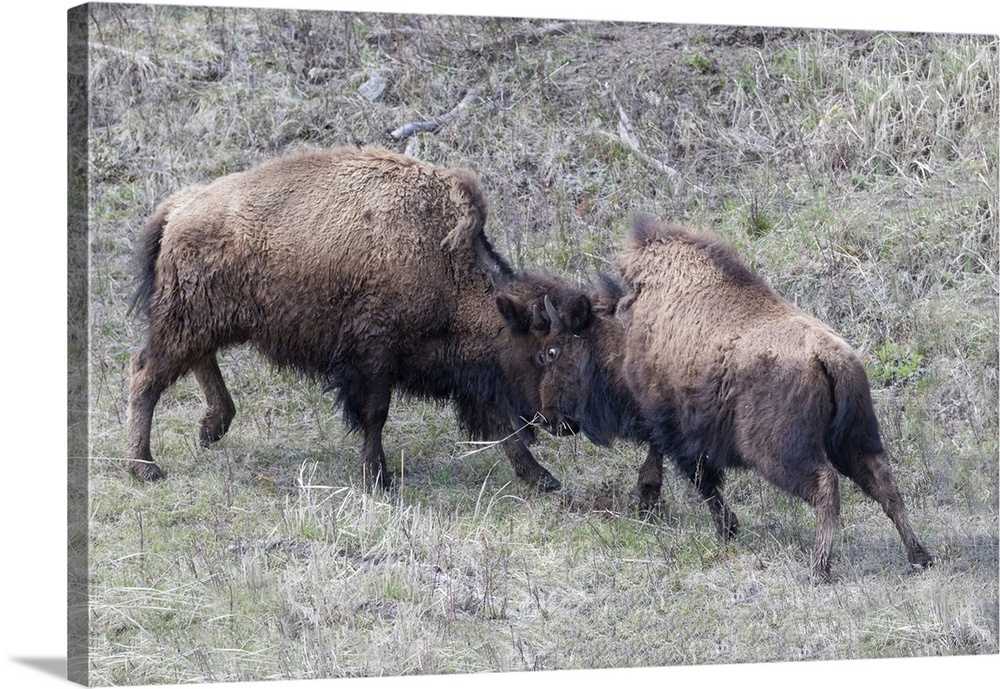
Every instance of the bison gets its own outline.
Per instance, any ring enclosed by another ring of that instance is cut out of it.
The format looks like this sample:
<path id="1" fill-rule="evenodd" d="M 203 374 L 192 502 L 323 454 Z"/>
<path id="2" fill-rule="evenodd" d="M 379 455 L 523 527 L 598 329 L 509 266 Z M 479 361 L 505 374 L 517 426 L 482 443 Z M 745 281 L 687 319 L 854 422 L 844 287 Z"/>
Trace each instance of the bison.
<path id="1" fill-rule="evenodd" d="M 724 542 L 738 532 L 738 521 L 721 492 L 726 470 L 750 468 L 780 488 L 805 500 L 815 508 L 817 523 L 811 565 L 814 578 L 829 579 L 833 532 L 840 510 L 838 472 L 852 479 L 892 520 L 915 567 L 931 566 L 932 557 L 913 533 L 881 441 L 865 369 L 855 352 L 831 329 L 785 300 L 741 262 L 735 250 L 717 238 L 638 216 L 618 265 L 623 282 L 605 276 L 588 297 L 563 293 L 542 298 L 545 308 L 534 327 L 542 413 L 550 430 L 562 429 L 569 420 L 599 445 L 619 437 L 650 445 L 648 455 L 640 470 L 635 494 L 644 506 L 656 505 L 661 493 L 663 456 L 669 456 L 707 502 L 718 532 Z"/>
<path id="2" fill-rule="evenodd" d="M 220 349 L 249 342 L 276 366 L 292 368 L 333 388 L 349 429 L 363 431 L 363 481 L 368 490 L 391 483 L 381 439 L 392 392 L 453 403 L 461 426 L 474 437 L 497 440 L 518 476 L 543 490 L 558 489 L 561 483 L 536 461 L 526 446 L 533 429 L 524 425 L 539 409 L 537 378 L 525 361 L 530 331 L 504 319 L 497 303 L 524 308 L 544 292 L 558 294 L 567 285 L 554 277 L 516 275 L 482 233 L 488 209 L 478 179 L 469 170 L 440 168 L 382 150 L 346 148 L 289 155 L 178 193 L 163 201 L 148 220 L 137 246 L 137 287 L 130 309 L 146 316 L 147 340 L 132 356 L 128 419 L 128 470 L 138 479 L 153 480 L 165 476 L 150 454 L 152 413 L 162 393 L 185 372 L 193 371 L 207 404 L 200 428 L 200 442 L 205 447 L 227 433 L 236 411 L 216 358 Z"/>

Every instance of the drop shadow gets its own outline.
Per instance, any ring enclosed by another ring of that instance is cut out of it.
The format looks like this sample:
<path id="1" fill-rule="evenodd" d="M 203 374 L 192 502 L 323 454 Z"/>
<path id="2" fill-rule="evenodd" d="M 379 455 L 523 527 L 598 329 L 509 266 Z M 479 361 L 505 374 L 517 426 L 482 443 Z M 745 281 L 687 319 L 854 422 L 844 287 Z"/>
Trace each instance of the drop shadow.
<path id="1" fill-rule="evenodd" d="M 55 676 L 62 679 L 66 679 L 67 675 L 67 661 L 65 657 L 12 657 L 11 660 L 27 666 L 47 674 Z"/>

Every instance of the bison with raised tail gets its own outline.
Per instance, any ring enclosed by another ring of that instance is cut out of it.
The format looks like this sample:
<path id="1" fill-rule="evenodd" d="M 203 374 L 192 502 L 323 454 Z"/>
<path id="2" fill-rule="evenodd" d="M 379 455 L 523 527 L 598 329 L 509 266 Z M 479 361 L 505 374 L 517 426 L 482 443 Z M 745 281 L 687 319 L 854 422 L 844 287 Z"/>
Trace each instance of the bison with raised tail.
<path id="1" fill-rule="evenodd" d="M 726 470 L 749 467 L 780 488 L 804 499 L 816 509 L 817 526 L 811 564 L 814 577 L 828 580 L 833 535 L 840 508 L 838 473 L 850 478 L 883 508 L 902 537 L 910 563 L 920 568 L 932 564 L 932 557 L 913 533 L 883 449 L 865 370 L 854 351 L 828 327 L 792 305 L 743 265 L 733 249 L 716 238 L 637 217 L 618 267 L 625 284 L 608 277 L 587 297 L 548 296 L 537 328 L 536 366 L 543 369 L 541 388 L 542 413 L 552 430 L 572 421 L 595 442 L 606 445 L 616 436 L 650 444 L 649 455 L 640 470 L 636 492 L 642 504 L 655 504 L 660 497 L 663 455 L 671 457 L 707 502 L 721 538 L 736 535 L 739 523 L 721 493 Z"/>
<path id="2" fill-rule="evenodd" d="M 471 171 L 442 169 L 378 149 L 342 149 L 283 157 L 171 196 L 156 209 L 139 240 L 137 290 L 131 306 L 149 320 L 146 343 L 133 355 L 128 415 L 128 470 L 139 479 L 152 480 L 165 475 L 150 454 L 152 412 L 164 390 L 185 373 L 192 370 L 207 402 L 199 437 L 204 446 L 225 435 L 236 409 L 216 361 L 218 350 L 248 341 L 272 362 L 320 379 L 335 390 L 349 428 L 362 428 L 364 483 L 369 489 L 390 483 L 381 437 L 393 391 L 453 402 L 461 425 L 474 437 L 499 440 L 517 475 L 544 490 L 558 489 L 560 483 L 536 461 L 526 446 L 531 430 L 520 430 L 539 408 L 537 376 L 527 361 L 528 328 L 504 320 L 496 302 L 523 307 L 566 287 L 559 279 L 536 276 L 524 281 L 491 247 L 483 232 L 487 209 L 481 188 Z"/>

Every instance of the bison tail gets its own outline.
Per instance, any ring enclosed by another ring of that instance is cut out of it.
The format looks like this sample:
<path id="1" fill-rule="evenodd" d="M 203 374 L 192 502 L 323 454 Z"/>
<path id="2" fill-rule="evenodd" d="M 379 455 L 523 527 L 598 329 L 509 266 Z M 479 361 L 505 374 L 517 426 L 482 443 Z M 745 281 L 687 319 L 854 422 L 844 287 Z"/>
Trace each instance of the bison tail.
<path id="1" fill-rule="evenodd" d="M 884 448 L 881 440 L 878 421 L 875 415 L 867 375 L 861 362 L 854 353 L 842 345 L 827 349 L 820 357 L 824 372 L 830 384 L 834 405 L 834 413 L 825 438 L 826 452 L 832 464 L 842 473 L 852 475 L 851 465 L 862 457 L 883 452 Z"/>
<path id="2" fill-rule="evenodd" d="M 196 195 L 201 188 L 196 185 L 182 190 L 172 195 L 160 204 L 146 222 L 139 237 L 134 266 L 135 290 L 131 298 L 128 311 L 129 315 L 138 313 L 148 318 L 156 281 L 156 265 L 160 252 L 162 236 L 169 215 Z"/>
<path id="3" fill-rule="evenodd" d="M 148 219 L 138 239 L 134 268 L 135 290 L 130 300 L 128 312 L 131 316 L 137 313 L 148 319 L 150 315 L 150 308 L 156 284 L 156 264 L 160 254 L 162 237 L 168 216 L 177 209 L 186 204 L 203 188 L 196 185 L 184 189 L 174 194 L 162 202 Z"/>
<path id="4" fill-rule="evenodd" d="M 156 280 L 156 263 L 159 256 L 162 236 L 167 216 L 172 206 L 169 198 L 159 206 L 147 221 L 138 240 L 134 266 L 135 284 L 135 289 L 129 304 L 129 314 L 139 314 L 148 317 Z"/>

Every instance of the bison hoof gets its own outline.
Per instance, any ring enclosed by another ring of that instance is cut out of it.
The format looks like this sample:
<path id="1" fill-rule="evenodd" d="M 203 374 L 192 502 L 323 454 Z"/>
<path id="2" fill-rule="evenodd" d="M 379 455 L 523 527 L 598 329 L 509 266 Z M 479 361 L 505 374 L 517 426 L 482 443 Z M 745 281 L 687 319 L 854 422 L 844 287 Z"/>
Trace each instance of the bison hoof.
<path id="1" fill-rule="evenodd" d="M 909 561 L 913 569 L 922 570 L 932 567 L 934 563 L 933 557 L 925 550 L 921 548 L 919 551 L 910 554 Z"/>
<path id="2" fill-rule="evenodd" d="M 379 472 L 377 476 L 372 481 L 367 475 L 365 478 L 365 488 L 368 493 L 374 494 L 380 491 L 388 492 L 392 487 L 395 482 L 392 475 Z"/>
<path id="3" fill-rule="evenodd" d="M 534 482 L 539 491 L 544 492 L 552 492 L 561 489 L 561 482 L 553 476 L 547 472 L 541 476 Z"/>
<path id="4" fill-rule="evenodd" d="M 132 460 L 129 464 L 128 471 L 136 478 L 142 481 L 156 481 L 165 478 L 166 474 L 158 465 L 151 461 Z"/>
<path id="5" fill-rule="evenodd" d="M 200 427 L 199 440 L 200 447 L 206 448 L 221 438 L 225 434 L 225 429 L 213 428 L 203 425 Z"/>
<path id="6" fill-rule="evenodd" d="M 723 528 L 723 532 L 722 534 L 723 540 L 727 540 L 732 539 L 739 535 L 740 531 L 740 525 L 738 520 L 735 515 L 730 514 L 730 518 Z"/>
<path id="7" fill-rule="evenodd" d="M 631 496 L 635 503 L 641 508 L 647 510 L 655 509 L 659 505 L 661 494 L 661 486 L 650 484 L 639 484 L 631 491 Z"/>
<path id="8" fill-rule="evenodd" d="M 810 578 L 811 583 L 815 585 L 828 584 L 832 582 L 832 577 L 829 564 L 824 565 L 826 566 L 813 567 Z"/>
<path id="9" fill-rule="evenodd" d="M 722 513 L 713 513 L 713 518 L 719 538 L 723 543 L 727 543 L 739 534 L 740 528 L 739 522 L 735 514 L 726 507 Z"/>
<path id="10" fill-rule="evenodd" d="M 214 420 L 206 418 L 202 422 L 200 427 L 199 440 L 201 447 L 207 447 L 222 438 L 228 430 L 229 423 L 221 420 Z"/>

